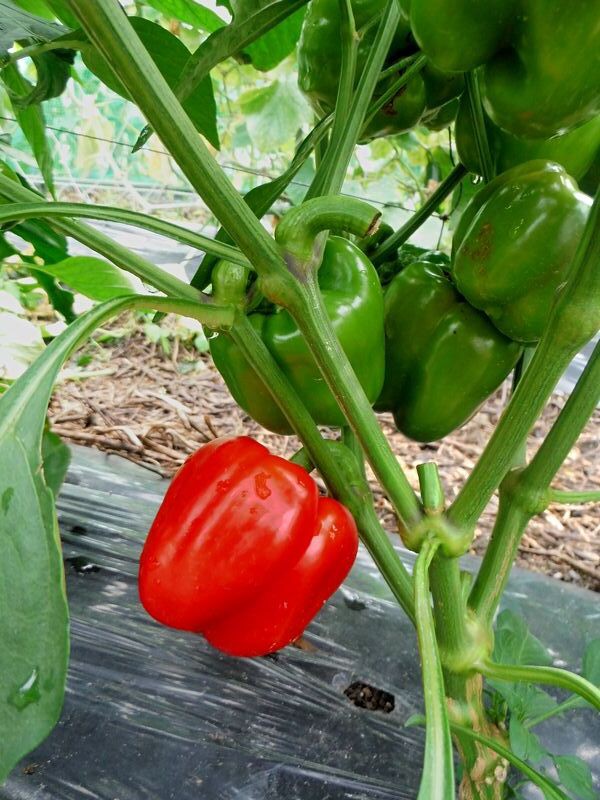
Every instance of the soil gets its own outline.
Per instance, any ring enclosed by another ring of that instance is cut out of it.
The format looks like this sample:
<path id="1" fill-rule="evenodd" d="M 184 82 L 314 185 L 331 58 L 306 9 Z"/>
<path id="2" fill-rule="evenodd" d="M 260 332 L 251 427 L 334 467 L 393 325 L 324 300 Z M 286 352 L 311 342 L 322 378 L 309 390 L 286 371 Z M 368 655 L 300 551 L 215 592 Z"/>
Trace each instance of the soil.
<path id="1" fill-rule="evenodd" d="M 82 370 L 82 350 L 66 368 L 50 405 L 51 427 L 67 441 L 99 448 L 139 463 L 165 477 L 171 477 L 188 455 L 215 436 L 246 434 L 256 438 L 280 455 L 289 457 L 300 447 L 295 437 L 281 437 L 263 429 L 236 406 L 207 354 L 203 354 L 175 339 L 169 355 L 138 331 L 109 343 L 93 341 L 83 352 L 86 363 Z M 555 505 L 531 521 L 521 545 L 517 564 L 600 592 L 600 518 L 597 505 Z M 396 431 L 390 415 L 380 415 L 381 423 L 413 486 L 417 489 L 416 463 L 434 459 L 438 464 L 448 497 L 455 497 L 498 421 L 509 390 L 505 384 L 466 425 L 439 443 L 423 445 L 412 442 Z M 597 410 L 554 482 L 554 488 L 583 491 L 600 489 L 600 410 Z M 563 406 L 566 398 L 555 394 L 530 436 L 529 453 L 533 453 Z M 482 517 L 473 546 L 473 553 L 481 553 L 485 547 L 497 507 L 495 496 Z M 387 501 L 373 482 L 377 508 L 383 523 L 392 534 L 396 531 L 395 518 Z"/>

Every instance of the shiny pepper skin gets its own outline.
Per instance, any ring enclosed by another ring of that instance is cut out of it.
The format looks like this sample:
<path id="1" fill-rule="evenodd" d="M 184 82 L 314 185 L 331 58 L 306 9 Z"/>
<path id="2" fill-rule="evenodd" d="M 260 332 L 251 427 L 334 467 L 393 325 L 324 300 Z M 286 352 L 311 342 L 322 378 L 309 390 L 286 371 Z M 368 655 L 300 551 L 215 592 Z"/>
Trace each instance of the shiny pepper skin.
<path id="1" fill-rule="evenodd" d="M 255 656 L 273 652 L 295 641 L 348 574 L 355 559 L 358 545 L 357 529 L 348 510 L 334 499 L 320 497 L 316 483 L 304 469 L 270 453 L 266 448 L 248 437 L 214 440 L 189 457 L 171 483 L 144 545 L 139 567 L 139 593 L 142 604 L 152 617 L 170 627 L 200 633 L 219 650 L 235 656 Z"/>
<path id="2" fill-rule="evenodd" d="M 600 116 L 566 133 L 547 139 L 531 139 L 516 137 L 498 127 L 485 115 L 487 138 L 495 174 L 499 174 L 517 165 L 531 160 L 542 159 L 555 162 L 561 165 L 569 175 L 579 181 L 591 168 L 595 158 L 600 151 Z M 476 174 L 483 174 L 477 149 L 474 131 L 466 99 L 464 95 L 459 102 L 455 128 L 455 141 L 460 160 L 467 169 Z"/>
<path id="3" fill-rule="evenodd" d="M 384 367 L 383 294 L 374 266 L 355 244 L 341 237 L 329 236 L 318 275 L 318 281 L 325 306 L 339 340 L 371 402 L 375 401 L 383 386 Z M 253 313 L 248 318 L 304 402 L 316 423 L 324 425 L 340 426 L 346 423 L 334 397 L 327 386 L 293 318 L 284 309 L 276 309 L 274 313 Z M 224 333 L 210 340 L 211 354 L 234 399 L 246 412 L 267 429 L 282 434 L 292 434 L 292 428 L 258 375 L 249 364 L 236 344 Z"/>
<path id="4" fill-rule="evenodd" d="M 378 411 L 392 411 L 398 429 L 412 440 L 428 442 L 443 438 L 465 422 L 504 380 L 515 365 L 521 353 L 521 347 L 500 334 L 485 315 L 470 306 L 456 291 L 441 265 L 424 258 L 408 266 L 393 279 L 386 292 L 385 302 L 386 356 L 386 377 L 382 393 L 376 405 Z"/>
<path id="5" fill-rule="evenodd" d="M 299 86 L 319 114 L 324 115 L 332 111 L 335 105 L 341 68 L 340 17 L 339 0 L 310 0 L 304 21 L 298 51 L 298 66 Z M 365 140 L 399 133 L 410 129 L 422 120 L 431 120 L 432 126 L 444 127 L 450 124 L 457 109 L 450 102 L 459 95 L 463 88 L 462 76 L 447 74 L 428 64 L 421 73 L 414 75 L 392 100 L 378 112 L 362 135 Z M 367 24 L 381 14 L 385 7 L 387 0 L 351 0 L 356 30 L 365 29 L 358 46 L 356 70 L 356 84 L 360 77 L 377 32 L 377 24 Z M 401 17 L 386 60 L 388 66 L 417 51 L 407 18 Z M 401 73 L 395 72 L 378 83 L 374 99 L 383 94 Z M 436 113 L 444 107 L 442 116 Z"/>
<path id="6" fill-rule="evenodd" d="M 513 340 L 528 343 L 536 342 L 542 334 L 557 288 L 566 278 L 584 228 L 591 202 L 588 196 L 578 191 L 577 185 L 558 164 L 537 159 L 518 166 L 498 176 L 476 194 L 464 211 L 453 237 L 452 274 L 457 288 L 473 306 L 485 312 L 500 331 Z"/>
<path id="7" fill-rule="evenodd" d="M 420 47 L 437 69 L 462 72 L 482 66 L 482 85 L 485 108 L 495 124 L 516 136 L 528 138 L 547 138 L 575 127 L 591 119 L 600 112 L 600 6 L 596 0 L 425 0 L 411 0 L 409 4 L 412 31 Z"/>

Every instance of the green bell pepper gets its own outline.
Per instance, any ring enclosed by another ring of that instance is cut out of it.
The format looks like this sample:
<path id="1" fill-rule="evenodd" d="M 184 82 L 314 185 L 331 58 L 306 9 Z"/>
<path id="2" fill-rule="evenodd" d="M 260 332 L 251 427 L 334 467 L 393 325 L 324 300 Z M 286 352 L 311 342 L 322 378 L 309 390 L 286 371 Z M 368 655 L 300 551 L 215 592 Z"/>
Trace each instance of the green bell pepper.
<path id="1" fill-rule="evenodd" d="M 370 401 L 374 403 L 380 392 L 384 377 L 383 295 L 375 269 L 366 256 L 350 241 L 341 237 L 329 236 L 318 275 L 319 285 L 327 311 L 337 335 Z M 274 313 L 254 313 L 249 316 L 250 321 L 318 424 L 336 426 L 345 425 L 345 419 L 323 378 L 291 315 L 279 307 Z M 246 360 L 239 348 L 225 332 L 210 340 L 210 349 L 215 364 L 236 401 L 246 412 L 267 429 L 280 434 L 291 434 L 292 429 L 262 381 Z"/>
<path id="2" fill-rule="evenodd" d="M 298 51 L 298 67 L 299 85 L 319 115 L 331 113 L 335 105 L 341 68 L 340 23 L 339 0 L 312 0 L 308 7 L 302 29 Z M 379 111 L 363 133 L 363 139 L 367 139 L 399 133 L 416 126 L 424 115 L 430 115 L 459 95 L 463 88 L 463 76 L 447 74 L 427 64 L 422 72 L 413 76 L 391 101 Z M 356 69 L 356 84 L 361 75 L 377 31 L 376 19 L 385 8 L 386 0 L 351 0 L 357 32 L 364 28 L 358 47 Z M 386 61 L 388 66 L 417 51 L 407 18 L 401 18 Z M 379 82 L 374 99 L 382 95 L 398 77 L 399 73 L 388 76 Z M 447 119 L 449 108 L 444 112 Z"/>
<path id="3" fill-rule="evenodd" d="M 547 138 L 570 129 L 592 118 L 600 112 L 600 39 L 599 10 L 597 2 L 558 2 L 554 0 L 490 0 L 486 3 L 474 0 L 413 0 L 410 4 L 410 21 L 415 38 L 434 66 L 446 71 L 464 71 L 483 66 L 483 97 L 487 112 L 498 126 L 517 136 L 527 138 Z"/>
<path id="4" fill-rule="evenodd" d="M 485 114 L 485 122 L 489 147 L 495 173 L 499 174 L 518 164 L 535 159 L 543 159 L 556 162 L 563 166 L 568 174 L 577 180 L 581 179 L 590 168 L 600 147 L 600 116 L 568 132 L 550 139 L 526 139 L 516 137 L 498 127 Z M 455 139 L 457 151 L 461 162 L 470 171 L 477 174 L 483 174 L 477 149 L 472 121 L 467 101 L 463 95 L 459 103 L 455 127 Z"/>
<path id="5" fill-rule="evenodd" d="M 458 289 L 472 305 L 486 313 L 500 331 L 510 338 L 522 342 L 535 342 L 541 336 L 557 287 L 565 280 L 585 225 L 591 203 L 590 198 L 579 191 L 576 184 L 558 164 L 541 160 L 521 164 L 498 176 L 476 194 L 464 211 L 454 234 L 452 264 L 453 278 Z"/>
<path id="6" fill-rule="evenodd" d="M 386 372 L 384 387 L 376 405 L 377 410 L 392 411 L 398 429 L 411 439 L 423 442 L 433 441 L 444 437 L 468 420 L 485 399 L 500 385 L 515 365 L 521 352 L 521 346 L 500 334 L 484 315 L 470 306 L 452 285 L 441 265 L 423 259 L 414 262 L 394 278 L 385 295 Z"/>

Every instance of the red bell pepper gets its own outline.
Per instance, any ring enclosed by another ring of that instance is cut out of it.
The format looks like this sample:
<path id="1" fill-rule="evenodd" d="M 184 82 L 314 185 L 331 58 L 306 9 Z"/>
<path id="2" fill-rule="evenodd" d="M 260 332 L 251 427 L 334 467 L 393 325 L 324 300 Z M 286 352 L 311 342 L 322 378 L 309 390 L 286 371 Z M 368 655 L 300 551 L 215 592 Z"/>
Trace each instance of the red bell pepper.
<path id="1" fill-rule="evenodd" d="M 357 529 L 348 510 L 334 499 L 319 497 L 317 485 L 307 472 L 300 467 L 268 452 L 266 448 L 247 437 L 214 440 L 191 456 L 173 479 L 148 535 L 140 560 L 139 587 L 141 602 L 152 617 L 171 627 L 203 633 L 210 643 L 222 651 L 241 657 L 271 653 L 297 639 L 331 594 L 339 587 L 355 560 L 358 543 Z"/>

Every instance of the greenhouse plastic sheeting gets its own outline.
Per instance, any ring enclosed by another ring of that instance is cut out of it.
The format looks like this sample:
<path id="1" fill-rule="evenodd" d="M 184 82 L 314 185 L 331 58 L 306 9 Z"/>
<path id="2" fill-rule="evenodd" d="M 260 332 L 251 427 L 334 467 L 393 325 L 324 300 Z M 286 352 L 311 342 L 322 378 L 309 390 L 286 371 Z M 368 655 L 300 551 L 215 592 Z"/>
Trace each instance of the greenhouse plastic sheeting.
<path id="1" fill-rule="evenodd" d="M 2 800 L 88 799 L 117 800 L 212 798 L 220 800 L 414 800 L 419 782 L 424 737 L 422 729 L 403 727 L 410 715 L 423 712 L 415 635 L 364 550 L 346 582 L 308 629 L 304 649 L 289 647 L 273 657 L 234 659 L 213 651 L 201 637 L 163 628 L 145 614 L 136 595 L 136 569 L 142 542 L 167 484 L 155 475 L 119 458 L 75 447 L 73 462 L 59 501 L 71 618 L 71 657 L 65 705 L 61 721 L 47 740 L 17 766 L 0 793 Z M 532 630 L 550 647 L 558 663 L 577 668 L 586 641 L 599 634 L 600 611 L 596 595 L 532 574 L 518 571 L 512 578 L 504 604 L 527 617 Z M 567 726 L 561 718 L 539 726 L 543 741 L 553 752 L 579 755 L 600 772 L 600 721 L 591 709 L 570 712 Z M 394 709 L 389 713 L 358 708 L 343 693 L 356 680 L 393 695 Z M 412 555 L 398 547 L 402 559 L 411 567 Z"/>

